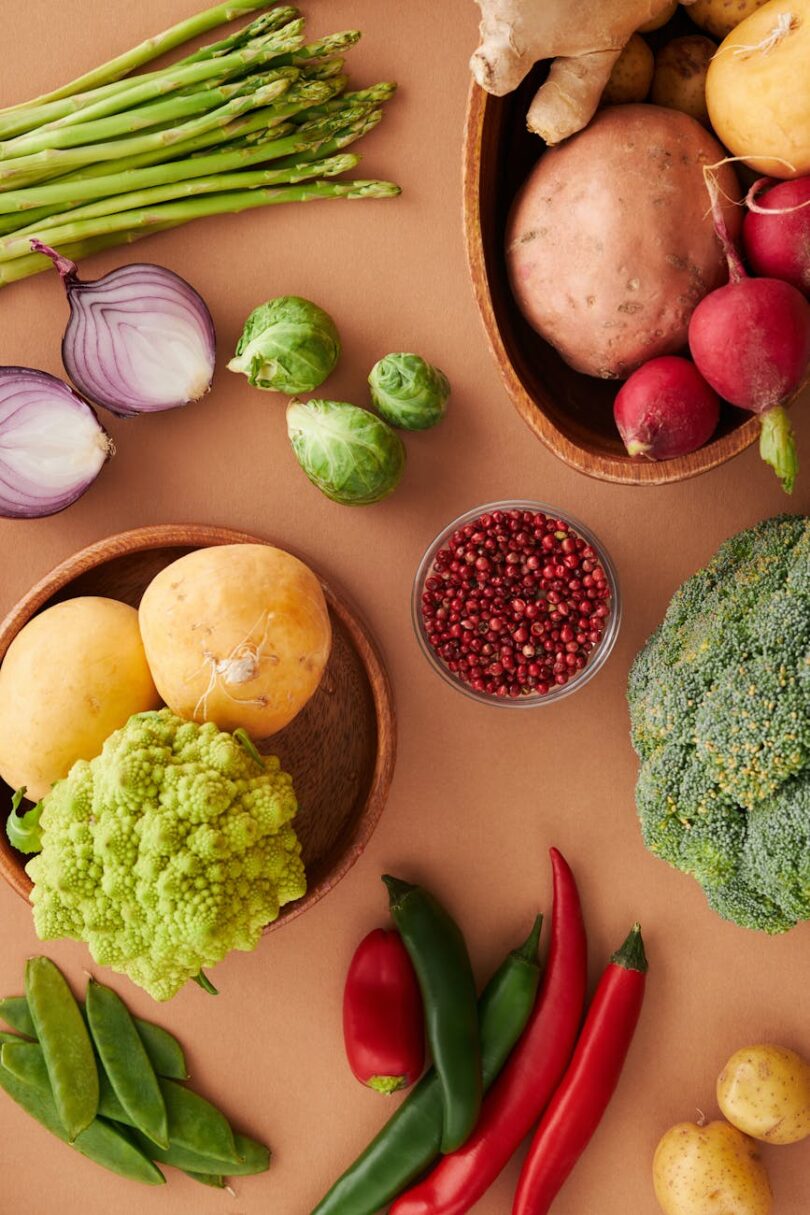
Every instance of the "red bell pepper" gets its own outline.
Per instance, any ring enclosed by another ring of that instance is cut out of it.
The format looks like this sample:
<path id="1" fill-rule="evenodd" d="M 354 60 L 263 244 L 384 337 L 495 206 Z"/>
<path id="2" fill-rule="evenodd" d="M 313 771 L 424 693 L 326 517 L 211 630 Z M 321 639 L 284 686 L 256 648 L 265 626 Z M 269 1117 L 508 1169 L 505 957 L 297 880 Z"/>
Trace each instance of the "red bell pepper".
<path id="1" fill-rule="evenodd" d="M 521 1173 L 513 1205 L 513 1215 L 545 1215 L 598 1126 L 616 1087 L 638 1022 L 644 995 L 647 965 L 640 929 L 637 923 L 622 947 L 612 958 L 599 983 L 569 1067 L 542 1120 L 531 1145 Z"/>
<path id="2" fill-rule="evenodd" d="M 424 1017 L 421 993 L 414 967 L 398 932 L 378 929 L 371 932 L 358 946 L 349 968 L 344 992 L 343 1021 L 346 1054 L 353 1073 L 362 1083 L 382 1093 L 392 1093 L 413 1084 L 423 1072 L 425 1060 Z"/>
<path id="3" fill-rule="evenodd" d="M 465 1215 L 495 1180 L 545 1108 L 567 1067 L 581 1023 L 587 984 L 587 945 L 579 897 L 573 875 L 561 853 L 551 848 L 553 876 L 553 907 L 550 950 L 542 989 L 525 1030 L 501 1074 L 485 1099 L 477 1127 L 462 1148 L 444 1157 L 426 1179 L 401 1195 L 391 1208 L 390 1215 Z"/>

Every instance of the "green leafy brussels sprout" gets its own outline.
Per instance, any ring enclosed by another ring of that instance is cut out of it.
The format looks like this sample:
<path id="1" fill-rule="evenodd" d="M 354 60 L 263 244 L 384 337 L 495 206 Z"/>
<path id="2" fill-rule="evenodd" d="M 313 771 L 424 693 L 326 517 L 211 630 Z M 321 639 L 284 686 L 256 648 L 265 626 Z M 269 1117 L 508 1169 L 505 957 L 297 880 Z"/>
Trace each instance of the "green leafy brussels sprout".
<path id="1" fill-rule="evenodd" d="M 341 351 L 339 335 L 331 317 L 314 303 L 297 296 L 281 296 L 256 307 L 248 317 L 236 349 L 236 355 L 227 365 L 231 371 L 245 374 L 251 384 L 259 388 L 293 394 L 311 391 L 322 383 L 335 368 Z"/>
<path id="2" fill-rule="evenodd" d="M 383 421 L 368 411 L 347 403 L 324 400 L 310 400 L 306 402 L 292 401 L 287 410 L 288 432 L 296 458 L 309 479 L 330 499 L 345 505 L 364 505 L 376 502 L 392 492 L 401 478 L 405 464 L 405 448 L 399 436 Z"/>
<path id="3" fill-rule="evenodd" d="M 392 353 L 377 362 L 369 375 L 369 383 L 373 402 L 382 417 L 392 425 L 410 430 L 426 429 L 435 425 L 443 418 L 450 391 L 450 385 L 445 375 L 418 355 L 410 353 Z"/>

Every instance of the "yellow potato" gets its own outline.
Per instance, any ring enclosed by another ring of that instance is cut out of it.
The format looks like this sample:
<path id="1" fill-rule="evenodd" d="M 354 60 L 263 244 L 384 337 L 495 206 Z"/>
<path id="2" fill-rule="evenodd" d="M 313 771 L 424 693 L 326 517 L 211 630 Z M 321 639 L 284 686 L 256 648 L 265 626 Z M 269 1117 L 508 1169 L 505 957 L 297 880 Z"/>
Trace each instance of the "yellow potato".
<path id="1" fill-rule="evenodd" d="M 160 700 L 148 668 L 138 626 L 137 610 L 119 601 L 97 597 L 78 597 L 56 605 L 35 616 L 15 637 L 0 668 L 0 776 L 14 789 L 26 785 L 30 799 L 37 800 L 47 793 L 54 782 L 65 777 L 77 759 L 91 759 L 99 754 L 107 737 L 125 724 L 132 714 L 159 707 Z"/>
<path id="2" fill-rule="evenodd" d="M 673 16 L 678 8 L 679 0 L 672 0 L 656 17 L 652 18 L 637 29 L 639 33 L 651 32 L 660 28 L 666 24 Z"/>
<path id="3" fill-rule="evenodd" d="M 633 34 L 614 66 L 607 84 L 602 95 L 602 102 L 609 104 L 626 104 L 644 101 L 648 94 L 653 77 L 654 63 L 653 53 L 643 38 L 637 34 Z"/>
<path id="4" fill-rule="evenodd" d="M 810 0 L 772 0 L 754 12 L 724 40 L 712 60 L 706 80 L 706 96 L 710 120 L 717 136 L 733 156 L 741 157 L 756 172 L 779 178 L 795 178 L 810 174 Z"/>
<path id="5" fill-rule="evenodd" d="M 656 56 L 651 99 L 654 104 L 681 111 L 691 116 L 708 127 L 708 113 L 706 101 L 706 80 L 709 64 L 716 50 L 715 44 L 708 38 L 701 35 L 691 35 L 671 40 Z"/>
<path id="6" fill-rule="evenodd" d="M 240 544 L 203 548 L 188 554 L 162 570 L 146 589 L 140 607 L 140 626 L 148 662 L 157 686 L 167 705 L 179 716 L 201 722 L 212 721 L 223 730 L 246 729 L 254 738 L 264 739 L 287 725 L 316 691 L 330 653 L 331 631 L 328 610 L 319 580 L 301 561 L 281 550 L 266 545 Z"/>
<path id="7" fill-rule="evenodd" d="M 772 1209 L 772 1195 L 767 1173 L 758 1156 L 755 1143 L 726 1123 L 717 1121 L 702 1127 L 689 1123 L 674 1125 L 662 1138 L 656 1150 L 653 1165 L 653 1180 L 656 1197 L 665 1215 L 769 1215 Z"/>
<path id="8" fill-rule="evenodd" d="M 743 1048 L 730 1058 L 717 1080 L 717 1097 L 722 1113 L 735 1127 L 755 1138 L 773 1144 L 788 1144 L 797 1142 L 810 1135 L 810 1064 L 792 1050 L 771 1044 Z"/>
<path id="9" fill-rule="evenodd" d="M 717 38 L 723 39 L 746 18 L 758 8 L 763 6 L 768 0 L 695 0 L 686 10 L 691 19 L 702 29 Z"/>

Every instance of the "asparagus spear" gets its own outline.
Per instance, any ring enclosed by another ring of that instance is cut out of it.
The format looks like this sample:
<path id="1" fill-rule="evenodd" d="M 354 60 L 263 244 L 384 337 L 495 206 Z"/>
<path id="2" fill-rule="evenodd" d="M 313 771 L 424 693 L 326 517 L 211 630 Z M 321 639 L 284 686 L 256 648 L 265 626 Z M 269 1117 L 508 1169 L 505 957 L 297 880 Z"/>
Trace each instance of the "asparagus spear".
<path id="1" fill-rule="evenodd" d="M 148 230 L 135 230 L 125 233 L 116 233 L 76 242 L 63 246 L 62 251 L 65 255 L 76 261 L 109 248 L 131 243 L 174 226 L 169 224 L 162 228 L 157 226 Z M 0 287 L 52 268 L 53 262 L 45 256 L 33 253 L 4 264 L 0 263 Z"/>
<path id="2" fill-rule="evenodd" d="M 223 149 L 207 150 L 197 157 L 146 168 L 126 171 L 106 177 L 72 181 L 62 180 L 25 190 L 0 194 L 0 212 L 7 208 L 9 215 L 0 215 L 0 236 L 34 226 L 42 220 L 71 211 L 86 201 L 220 173 L 231 172 L 272 161 L 285 168 L 333 156 L 361 138 L 376 126 L 382 117 L 382 111 L 356 105 L 349 120 L 345 114 L 336 115 L 298 130 L 289 125 L 275 129 L 271 140 L 261 131 L 262 140 L 254 143 L 251 135 Z"/>
<path id="3" fill-rule="evenodd" d="M 117 114 L 192 85 L 200 86 L 206 81 L 219 81 L 243 71 L 270 65 L 273 60 L 284 56 L 284 51 L 304 45 L 303 20 L 296 20 L 271 37 L 264 43 L 252 43 L 226 56 L 207 59 L 183 66 L 170 68 L 156 76 L 142 81 L 137 77 L 130 81 L 127 89 L 117 92 L 60 119 L 46 130 L 85 125 L 97 119 Z M 38 131 L 17 138 L 13 143 L 18 144 L 37 135 Z M 286 66 L 283 62 L 272 66 Z M 1 150 L 5 154 L 5 144 Z"/>
<path id="4" fill-rule="evenodd" d="M 280 168 L 244 170 L 167 183 L 90 203 L 26 227 L 0 241 L 0 260 L 10 260 L 30 252 L 30 238 L 35 237 L 48 241 L 54 229 L 62 229 L 66 225 L 127 211 L 151 207 L 158 203 L 226 191 L 251 190 L 257 187 L 295 184 L 313 179 L 335 177 L 356 167 L 360 158 L 353 154 L 343 154 L 311 161 L 298 161 Z"/>
<path id="5" fill-rule="evenodd" d="M 390 198 L 400 194 L 400 187 L 391 182 L 358 180 L 347 182 L 321 181 L 271 188 L 259 188 L 214 194 L 98 218 L 94 220 L 79 221 L 48 232 L 49 239 L 76 252 L 79 247 L 87 249 L 87 243 L 116 234 L 121 244 L 137 238 L 136 231 L 144 235 L 209 215 L 232 213 L 263 206 L 326 199 Z M 47 267 L 39 264 L 31 266 L 27 256 L 0 262 L 0 286 Z"/>
<path id="6" fill-rule="evenodd" d="M 149 62 L 202 33 L 233 20 L 245 13 L 268 7 L 268 0 L 224 0 L 226 1 L 193 16 L 146 40 L 137 46 L 57 89 L 27 102 L 0 110 L 0 115 L 61 99 L 119 79 L 143 64 Z"/>
<path id="7" fill-rule="evenodd" d="M 180 121 L 223 105 L 234 97 L 244 96 L 278 79 L 294 80 L 300 75 L 299 68 L 282 67 L 245 79 L 204 89 L 181 96 L 174 94 L 165 99 L 78 125 L 65 127 L 44 128 L 0 145 L 0 158 L 11 159 L 52 148 L 67 148 L 85 145 L 136 133 L 142 130 L 163 125 L 176 125 Z"/>
<path id="8" fill-rule="evenodd" d="M 44 177 L 100 161 L 117 159 L 124 155 L 159 149 L 173 148 L 195 135 L 226 126 L 232 119 L 252 109 L 266 106 L 286 92 L 290 84 L 288 79 L 279 79 L 245 96 L 237 97 L 209 112 L 177 126 L 101 143 L 65 149 L 49 149 L 0 163 L 0 189 L 32 184 Z M 335 82 L 314 81 L 298 85 L 302 105 L 319 103 L 336 93 Z"/>
<path id="9" fill-rule="evenodd" d="M 90 106 L 102 99 L 130 89 L 133 84 L 133 79 L 120 79 L 98 87 L 44 104 L 29 102 L 8 111 L 0 111 L 0 139 L 7 139 L 51 123 Z M 299 15 L 294 7 L 281 7 L 261 16 L 229 37 L 205 47 L 173 64 L 174 68 L 220 56 L 289 23 Z M 141 74 L 136 78 L 140 83 L 163 76 L 165 69 Z"/>

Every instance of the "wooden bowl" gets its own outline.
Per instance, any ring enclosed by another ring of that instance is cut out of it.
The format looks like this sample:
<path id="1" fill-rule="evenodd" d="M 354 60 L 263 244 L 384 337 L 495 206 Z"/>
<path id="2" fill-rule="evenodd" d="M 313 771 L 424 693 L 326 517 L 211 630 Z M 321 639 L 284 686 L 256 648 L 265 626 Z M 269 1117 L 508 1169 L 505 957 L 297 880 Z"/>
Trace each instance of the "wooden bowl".
<path id="1" fill-rule="evenodd" d="M 512 201 L 544 147 L 540 139 L 526 130 L 525 119 L 528 106 L 542 79 L 543 67 L 538 67 L 515 93 L 500 99 L 489 95 L 473 83 L 469 95 L 466 123 L 464 161 L 464 219 L 467 254 L 474 290 L 490 346 L 512 401 L 525 421 L 550 450 L 574 468 L 599 479 L 632 484 L 666 484 L 704 473 L 743 451 L 759 436 L 759 422 L 755 417 L 725 405 L 714 440 L 692 454 L 659 463 L 629 458 L 614 425 L 612 406 L 619 384 L 576 373 L 524 320 L 509 289 L 504 253 L 505 224 Z"/>
<path id="2" fill-rule="evenodd" d="M 294 826 L 301 842 L 309 888 L 304 898 L 283 908 L 278 919 L 265 930 L 271 931 L 313 907 L 348 871 L 362 852 L 382 813 L 393 774 L 396 746 L 396 725 L 391 689 L 380 653 L 368 629 L 342 595 L 321 578 L 333 629 L 333 649 L 319 690 L 289 726 L 266 742 L 264 749 L 278 755 L 293 778 L 300 807 Z M 161 569 L 185 553 L 206 546 L 239 543 L 274 543 L 248 534 L 208 526 L 168 525 L 132 530 L 89 546 L 59 565 L 27 593 L 0 625 L 0 663 L 17 632 L 42 608 L 79 595 L 106 595 L 137 607 L 147 584 Z M 0 873 L 18 894 L 27 899 L 33 885 L 24 870 L 25 858 L 10 846 L 4 830 L 0 830 Z M 8 807 L 11 790 L 0 780 L 0 804 Z"/>

